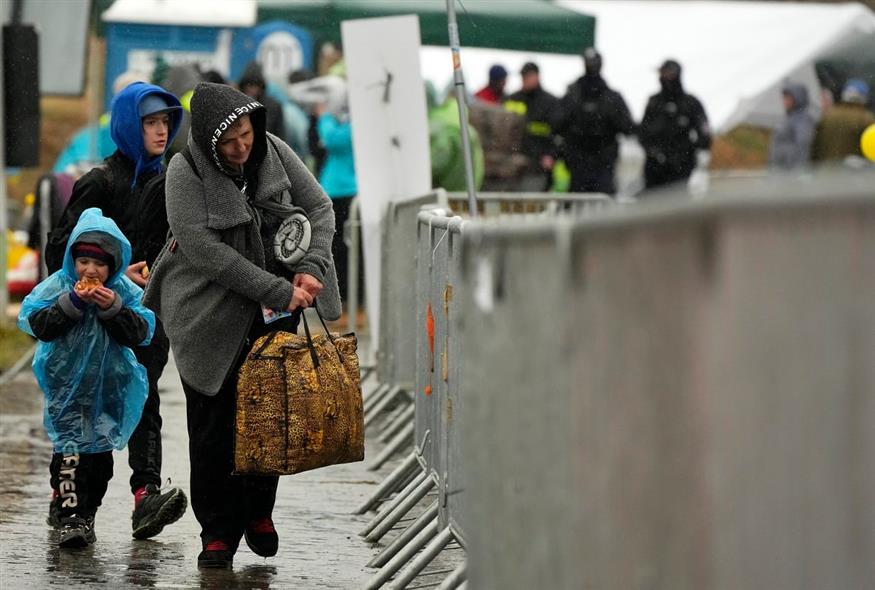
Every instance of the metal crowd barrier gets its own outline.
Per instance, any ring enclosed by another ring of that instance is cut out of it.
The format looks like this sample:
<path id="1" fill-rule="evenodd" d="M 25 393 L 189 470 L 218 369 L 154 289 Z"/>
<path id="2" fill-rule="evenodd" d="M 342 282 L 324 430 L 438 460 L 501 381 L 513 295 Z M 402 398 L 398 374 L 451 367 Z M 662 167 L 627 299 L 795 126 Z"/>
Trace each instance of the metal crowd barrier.
<path id="1" fill-rule="evenodd" d="M 484 192 L 477 195 L 477 208 L 480 216 L 490 218 L 501 216 L 525 214 L 552 213 L 560 211 L 590 213 L 593 209 L 609 206 L 613 201 L 609 196 L 599 193 L 589 193 L 497 192 Z M 449 209 L 459 215 L 466 216 L 469 209 L 467 193 L 453 192 L 447 194 Z"/>
<path id="2" fill-rule="evenodd" d="M 463 277 L 454 294 L 459 316 L 449 324 L 464 344 L 460 397 L 452 406 L 453 419 L 462 421 L 463 483 L 468 509 L 462 508 L 470 585 L 479 589 L 580 588 L 724 589 L 875 588 L 875 197 L 871 184 L 856 191 L 826 186 L 831 198 L 750 198 L 634 207 L 579 221 L 561 219 L 532 224 L 471 225 L 462 232 Z"/>
<path id="3" fill-rule="evenodd" d="M 405 588 L 448 544 L 457 543 L 464 548 L 466 535 L 462 527 L 465 496 L 463 461 L 457 416 L 463 405 L 461 378 L 463 342 L 454 325 L 459 303 L 457 290 L 461 282 L 461 235 L 470 222 L 451 215 L 446 209 L 432 207 L 421 210 L 413 225 L 393 222 L 399 211 L 390 209 L 383 243 L 384 268 L 407 269 L 414 251 L 415 289 L 407 282 L 392 285 L 393 290 L 407 290 L 406 296 L 395 293 L 383 299 L 383 318 L 400 301 L 412 303 L 416 319 L 411 323 L 403 320 L 407 312 L 395 315 L 402 319 L 381 334 L 378 369 L 381 379 L 404 383 L 414 368 L 412 394 L 415 401 L 415 419 L 408 424 L 415 432 L 414 452 L 401 463 L 360 511 L 365 512 L 383 502 L 383 507 L 361 533 L 369 541 L 378 542 L 405 521 L 410 522 L 369 565 L 381 568 L 367 588 L 378 588 L 389 582 L 393 588 Z M 481 195 L 484 211 L 500 216 L 483 222 L 501 224 L 516 216 L 507 217 L 505 203 L 527 203 L 524 211 L 554 217 L 557 212 L 600 208 L 608 201 L 607 197 L 594 195 L 514 195 Z M 465 581 L 465 568 L 463 564 L 445 579 L 442 587 L 455 588 Z M 415 248 L 407 247 L 411 227 L 416 234 Z M 393 240 L 403 243 L 402 247 L 392 247 Z M 394 262 L 387 261 L 387 256 L 397 255 Z M 436 488 L 437 498 L 430 500 Z"/>
<path id="4" fill-rule="evenodd" d="M 380 331 L 377 346 L 377 360 L 376 375 L 378 387 L 365 401 L 365 424 L 378 426 L 381 432 L 380 438 L 387 444 L 368 467 L 378 469 L 398 453 L 410 447 L 414 430 L 412 420 L 413 414 L 412 393 L 415 371 L 415 333 L 413 324 L 416 314 L 414 296 L 415 291 L 416 261 L 412 255 L 416 247 L 416 216 L 422 207 L 446 205 L 446 194 L 442 189 L 425 195 L 389 204 L 384 220 L 381 247 L 382 264 L 380 306 Z M 370 501 L 359 509 L 363 513 L 374 506 L 375 502 Z"/>

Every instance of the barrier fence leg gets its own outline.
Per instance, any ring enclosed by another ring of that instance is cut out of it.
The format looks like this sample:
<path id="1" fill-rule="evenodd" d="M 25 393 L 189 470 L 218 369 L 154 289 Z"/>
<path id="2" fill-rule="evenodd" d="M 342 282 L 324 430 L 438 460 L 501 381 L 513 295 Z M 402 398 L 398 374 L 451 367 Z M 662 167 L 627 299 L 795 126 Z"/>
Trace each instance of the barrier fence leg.
<path id="1" fill-rule="evenodd" d="M 395 416 L 394 420 L 390 421 L 379 437 L 382 442 L 387 442 L 407 423 L 413 420 L 415 416 L 415 404 L 411 404 L 408 406 L 402 408 L 400 413 Z"/>
<path id="2" fill-rule="evenodd" d="M 387 413 L 383 419 L 378 419 L 373 426 L 379 430 L 378 440 L 385 443 L 391 436 L 386 436 L 386 433 L 392 425 L 394 425 L 399 416 L 403 414 L 407 411 L 409 405 L 402 403 L 398 403 L 394 409 Z"/>
<path id="3" fill-rule="evenodd" d="M 398 590 L 402 590 L 406 588 L 409 583 L 413 581 L 420 572 L 443 550 L 446 545 L 452 541 L 453 537 L 451 529 L 447 527 L 440 532 L 423 550 L 418 556 L 409 563 L 407 567 L 398 574 L 398 578 L 393 583 L 392 588 Z"/>
<path id="4" fill-rule="evenodd" d="M 466 569 L 467 567 L 467 562 L 464 562 L 449 575 L 441 584 L 437 590 L 457 590 L 466 581 L 467 573 Z"/>
<path id="5" fill-rule="evenodd" d="M 415 424 L 411 422 L 406 425 L 387 445 L 374 461 L 368 465 L 367 469 L 373 471 L 378 469 L 395 454 L 403 449 L 405 445 L 410 444 L 412 438 L 415 430 Z"/>
<path id="6" fill-rule="evenodd" d="M 366 427 L 371 424 L 378 415 L 392 403 L 395 399 L 403 390 L 399 387 L 393 386 L 386 395 L 382 397 L 379 401 L 374 404 L 370 411 L 365 413 L 364 420 L 364 426 Z"/>
<path id="7" fill-rule="evenodd" d="M 424 482 L 431 479 L 427 473 L 423 472 L 418 475 L 389 503 L 381 509 L 359 534 L 360 536 L 365 537 L 369 534 L 409 495 Z"/>
<path id="8" fill-rule="evenodd" d="M 396 490 L 404 486 L 408 476 L 411 472 L 419 466 L 417 457 L 415 452 L 411 452 L 405 460 L 392 471 L 392 473 L 382 481 L 372 496 L 363 504 L 356 509 L 355 514 L 364 514 L 380 503 L 383 499 Z"/>
<path id="9" fill-rule="evenodd" d="M 379 384 L 370 395 L 365 396 L 363 391 L 363 411 L 367 414 L 373 406 L 377 403 L 388 393 L 391 388 L 388 384 Z"/>
<path id="10" fill-rule="evenodd" d="M 366 541 L 371 542 L 377 542 L 395 526 L 435 485 L 434 479 L 428 476 L 426 480 L 419 485 L 412 493 L 399 504 L 374 529 L 365 536 Z"/>
<path id="11" fill-rule="evenodd" d="M 375 590 L 381 587 L 412 558 L 437 534 L 438 526 L 437 520 L 433 520 L 406 546 L 379 571 L 368 583 L 365 590 Z"/>
<path id="12" fill-rule="evenodd" d="M 409 543 L 432 521 L 437 517 L 438 511 L 438 503 L 436 499 L 425 511 L 399 535 L 366 565 L 372 567 L 378 568 L 383 566 L 405 546 Z"/>
<path id="13" fill-rule="evenodd" d="M 367 400 L 372 398 L 374 393 L 379 389 L 380 385 L 376 378 L 376 373 L 372 368 L 360 367 L 360 381 L 362 390 L 363 400 Z"/>

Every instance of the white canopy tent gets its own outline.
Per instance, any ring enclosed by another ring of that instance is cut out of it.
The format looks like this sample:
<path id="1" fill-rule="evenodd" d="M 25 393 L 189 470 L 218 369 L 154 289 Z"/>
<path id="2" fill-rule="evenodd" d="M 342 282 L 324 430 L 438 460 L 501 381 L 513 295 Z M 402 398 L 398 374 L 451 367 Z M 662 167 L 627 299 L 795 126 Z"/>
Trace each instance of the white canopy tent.
<path id="1" fill-rule="evenodd" d="M 648 97 L 659 89 L 656 68 L 667 58 L 677 59 L 684 67 L 683 79 L 687 90 L 701 98 L 714 128 L 723 133 L 743 122 L 771 126 L 782 119 L 780 87 L 788 77 L 808 85 L 816 110 L 819 90 L 813 64 L 839 46 L 875 36 L 875 13 L 860 4 L 817 4 L 726 1 L 600 0 L 556 0 L 561 6 L 597 17 L 597 47 L 604 57 L 603 75 L 610 85 L 622 93 L 635 117 L 641 119 Z M 470 91 L 485 85 L 489 66 L 501 62 L 511 73 L 507 90 L 519 88 L 518 70 L 525 61 L 535 61 L 541 68 L 542 85 L 559 96 L 582 72 L 582 60 L 578 57 L 463 48 L 462 61 Z M 422 55 L 423 73 L 441 89 L 451 81 L 452 67 L 449 52 L 444 48 L 424 48 Z"/>
<path id="2" fill-rule="evenodd" d="M 103 21 L 110 22 L 174 25 L 209 26 L 214 27 L 246 27 L 255 25 L 257 6 L 255 0 L 117 0 L 102 15 Z"/>

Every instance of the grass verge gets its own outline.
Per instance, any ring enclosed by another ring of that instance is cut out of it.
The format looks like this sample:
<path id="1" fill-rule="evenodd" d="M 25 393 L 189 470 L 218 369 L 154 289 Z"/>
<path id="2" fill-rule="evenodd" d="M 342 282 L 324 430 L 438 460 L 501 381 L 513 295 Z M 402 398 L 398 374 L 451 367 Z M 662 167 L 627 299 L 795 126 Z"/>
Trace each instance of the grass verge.
<path id="1" fill-rule="evenodd" d="M 0 326 L 0 372 L 4 372 L 12 366 L 33 344 L 33 339 L 21 331 L 11 322 L 5 326 Z"/>

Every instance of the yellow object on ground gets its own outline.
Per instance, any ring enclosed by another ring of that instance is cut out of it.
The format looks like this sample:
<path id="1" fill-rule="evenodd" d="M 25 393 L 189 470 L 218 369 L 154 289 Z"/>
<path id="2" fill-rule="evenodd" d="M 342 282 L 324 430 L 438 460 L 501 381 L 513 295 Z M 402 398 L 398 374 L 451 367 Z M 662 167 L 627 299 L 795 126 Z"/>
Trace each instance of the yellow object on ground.
<path id="1" fill-rule="evenodd" d="M 871 161 L 875 162 L 875 124 L 872 124 L 864 130 L 861 136 L 860 143 L 862 154 Z"/>

